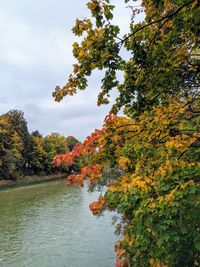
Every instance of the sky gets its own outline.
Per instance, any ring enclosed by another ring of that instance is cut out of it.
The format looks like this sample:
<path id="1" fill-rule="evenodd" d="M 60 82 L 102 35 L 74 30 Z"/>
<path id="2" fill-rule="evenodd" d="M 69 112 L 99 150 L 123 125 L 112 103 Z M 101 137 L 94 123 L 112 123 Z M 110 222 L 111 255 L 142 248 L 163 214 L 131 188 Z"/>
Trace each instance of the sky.
<path id="1" fill-rule="evenodd" d="M 82 18 L 86 17 L 90 14 L 86 7 L 87 0 L 33 0 L 0 0 L 1 4 L 0 13 L 0 34 L 1 38 L 0 47 L 0 114 L 3 114 L 12 109 L 17 109 L 23 111 L 28 124 L 29 131 L 39 130 L 44 136 L 53 132 L 58 132 L 66 136 L 73 135 L 81 141 L 94 130 L 101 127 L 104 118 L 111 106 L 106 106 L 96 107 L 97 96 L 100 86 L 100 82 L 103 77 L 103 73 L 97 71 L 90 77 L 89 82 L 88 89 L 72 97 L 68 96 L 60 103 L 55 102 L 52 96 L 52 93 L 57 85 L 61 86 L 65 85 L 68 75 L 71 73 L 72 65 L 75 61 L 72 55 L 72 43 L 78 39 L 70 32 L 77 17 Z M 127 17 L 130 17 L 130 10 L 126 8 L 122 1 L 112 0 L 113 4 L 117 3 L 116 16 L 115 22 L 121 26 L 123 34 L 128 28 L 128 22 Z"/>

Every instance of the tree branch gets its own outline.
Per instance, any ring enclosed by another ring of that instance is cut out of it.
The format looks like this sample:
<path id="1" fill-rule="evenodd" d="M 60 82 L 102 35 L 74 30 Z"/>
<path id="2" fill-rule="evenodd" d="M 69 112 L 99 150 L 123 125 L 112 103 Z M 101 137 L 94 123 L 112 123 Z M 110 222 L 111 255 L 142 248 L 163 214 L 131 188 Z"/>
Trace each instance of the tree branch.
<path id="1" fill-rule="evenodd" d="M 155 20 L 148 24 L 144 25 L 132 33 L 130 34 L 122 40 L 122 44 L 123 43 L 131 37 L 142 30 L 152 25 L 160 22 L 166 19 L 167 20 L 171 19 L 171 18 L 177 14 L 185 7 L 189 5 L 194 2 L 196 1 L 194 0 L 190 0 L 192 1 L 189 1 L 181 6 L 176 10 L 172 13 L 157 20 Z M 164 23 L 165 25 L 165 22 Z"/>

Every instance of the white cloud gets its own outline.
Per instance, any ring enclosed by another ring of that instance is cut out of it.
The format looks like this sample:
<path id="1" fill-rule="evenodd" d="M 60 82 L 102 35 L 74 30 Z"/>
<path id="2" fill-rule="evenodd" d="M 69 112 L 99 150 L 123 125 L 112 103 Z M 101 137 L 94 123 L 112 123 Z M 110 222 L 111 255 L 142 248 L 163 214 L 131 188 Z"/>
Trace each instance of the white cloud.
<path id="1" fill-rule="evenodd" d="M 62 103 L 55 103 L 52 97 L 52 93 L 56 85 L 64 85 L 71 70 L 71 66 L 74 62 L 71 46 L 75 39 L 71 31 L 71 29 L 77 17 L 85 17 L 88 13 L 86 6 L 87 0 L 75 0 L 71 1 L 61 0 L 1 0 L 0 19 L 0 30 L 1 34 L 0 51 L 0 114 L 4 113 L 13 108 L 24 111 L 30 130 L 38 129 L 44 134 L 57 131 L 67 135 L 74 135 L 79 138 L 82 139 L 95 129 L 101 127 L 103 120 L 109 109 L 109 106 L 97 107 L 96 102 L 102 76 L 98 71 L 90 79 L 88 90 L 79 93 L 73 97 L 66 97 Z M 126 19 L 129 15 L 130 11 L 124 7 L 123 2 L 119 5 L 119 1 L 114 0 L 118 7 L 116 11 L 117 18 L 115 22 L 121 24 L 123 33 L 127 31 L 128 23 Z"/>

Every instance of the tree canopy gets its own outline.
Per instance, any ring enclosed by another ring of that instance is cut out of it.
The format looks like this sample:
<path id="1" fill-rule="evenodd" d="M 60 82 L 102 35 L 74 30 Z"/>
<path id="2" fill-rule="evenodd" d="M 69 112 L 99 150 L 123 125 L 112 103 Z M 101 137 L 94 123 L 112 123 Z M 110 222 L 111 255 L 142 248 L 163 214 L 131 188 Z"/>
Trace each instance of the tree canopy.
<path id="1" fill-rule="evenodd" d="M 55 155 L 61 153 L 65 153 L 73 148 L 78 141 L 77 139 L 71 136 L 66 138 L 58 133 L 53 133 L 44 137 L 40 134 L 41 133 L 37 130 L 31 133 L 29 133 L 26 120 L 25 120 L 23 112 L 18 110 L 11 110 L 5 114 L 0 116 L 0 179 L 10 179 L 15 180 L 24 176 L 36 174 L 38 175 L 45 174 L 51 174 L 58 172 L 68 171 L 66 167 L 56 168 L 52 166 L 52 162 Z M 80 166 L 76 166 L 77 170 Z M 75 167 L 71 167 L 72 171 Z"/>
<path id="2" fill-rule="evenodd" d="M 199 53 L 199 27 L 200 23 L 199 14 L 199 2 L 195 0 L 168 1 L 147 1 L 143 0 L 141 7 L 134 7 L 136 1 L 124 1 L 129 3 L 132 13 L 130 20 L 130 28 L 125 36 L 120 36 L 120 29 L 118 25 L 113 25 L 112 22 L 114 6 L 110 4 L 110 1 L 104 1 L 92 0 L 87 5 L 92 15 L 92 19 L 86 18 L 82 20 L 77 19 L 73 31 L 75 35 L 80 36 L 82 41 L 73 43 L 73 52 L 74 56 L 77 60 L 77 64 L 73 64 L 73 73 L 70 75 L 67 83 L 63 88 L 57 87 L 53 95 L 58 102 L 66 95 L 74 95 L 78 89 L 83 90 L 87 88 L 87 77 L 91 75 L 93 70 L 98 69 L 100 70 L 105 69 L 105 75 L 102 81 L 102 85 L 98 97 L 98 105 L 109 103 L 109 94 L 112 89 L 116 88 L 119 94 L 112 108 L 112 112 L 116 113 L 123 107 L 126 114 L 132 116 L 139 113 L 148 108 L 161 102 L 171 95 L 181 91 L 187 94 L 194 91 L 198 88 L 199 74 L 199 61 L 194 61 L 195 55 Z M 133 22 L 137 13 L 144 11 L 145 17 L 143 22 L 135 24 Z M 124 74 L 124 81 L 120 84 L 117 74 L 121 70 Z M 128 60 L 123 60 L 123 50 L 127 50 L 131 56 Z"/>
<path id="3" fill-rule="evenodd" d="M 68 176 L 67 185 L 84 185 L 84 180 L 88 178 L 93 189 L 106 187 L 106 193 L 101 193 L 98 200 L 90 204 L 90 208 L 96 216 L 107 210 L 116 211 L 120 214 L 116 227 L 122 238 L 116 245 L 117 258 L 116 267 L 135 266 L 200 266 L 200 163 L 200 133 L 199 129 L 200 117 L 199 77 L 200 63 L 199 48 L 200 34 L 200 3 L 196 0 L 163 1 L 149 0 L 141 0 L 141 5 L 137 6 L 138 2 L 127 0 L 123 2 L 131 9 L 130 26 L 125 35 L 120 36 L 120 26 L 112 24 L 114 8 L 110 0 L 92 0 L 86 5 L 91 12 L 91 18 L 77 19 L 73 31 L 75 35 L 80 37 L 80 42 L 73 43 L 73 53 L 78 62 L 73 67 L 73 71 L 64 87 L 57 87 L 53 94 L 56 100 L 60 101 L 65 95 L 74 95 L 79 90 L 87 89 L 87 79 L 95 69 L 105 70 L 105 75 L 102 81 L 98 97 L 98 105 L 109 103 L 110 90 L 118 89 L 118 94 L 110 113 L 105 119 L 102 129 L 94 131 L 83 143 L 79 143 L 68 153 L 57 156 L 54 160 L 55 165 L 59 166 L 63 164 L 72 165 L 79 158 L 85 156 L 87 160 L 79 173 Z M 140 12 L 144 12 L 144 20 L 139 23 L 133 23 Z M 119 71 L 123 73 L 124 78 L 122 83 L 118 78 Z M 123 108 L 125 117 L 118 117 L 117 114 Z M 123 57 L 125 50 L 130 55 L 127 60 Z"/>

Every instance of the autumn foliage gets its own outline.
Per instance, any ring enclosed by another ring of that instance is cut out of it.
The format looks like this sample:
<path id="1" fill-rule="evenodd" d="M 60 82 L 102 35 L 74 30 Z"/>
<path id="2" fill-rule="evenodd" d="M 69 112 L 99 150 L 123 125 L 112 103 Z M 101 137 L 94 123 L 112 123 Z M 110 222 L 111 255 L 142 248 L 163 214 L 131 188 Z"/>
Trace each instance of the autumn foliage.
<path id="1" fill-rule="evenodd" d="M 102 129 L 95 132 L 82 143 L 77 145 L 71 152 L 55 157 L 55 163 L 72 164 L 76 158 L 86 154 L 90 163 L 81 169 L 81 173 L 67 176 L 67 185 L 83 185 L 85 179 L 89 179 L 90 183 L 98 185 L 103 177 L 103 171 L 106 166 L 118 166 L 122 174 L 118 177 L 111 177 L 109 183 L 105 182 L 108 191 L 95 202 L 90 204 L 90 208 L 94 215 L 101 214 L 105 209 L 118 211 L 122 214 L 123 222 L 122 233 L 125 237 L 120 243 L 122 248 L 130 255 L 134 252 L 135 261 L 144 262 L 162 259 L 163 264 L 175 260 L 169 256 L 173 254 L 171 248 L 176 247 L 177 255 L 184 253 L 185 255 L 189 252 L 186 245 L 192 239 L 192 243 L 194 254 L 192 258 L 198 253 L 198 226 L 200 210 L 199 195 L 199 173 L 200 169 L 199 158 L 199 142 L 200 138 L 199 127 L 199 121 L 195 115 L 198 110 L 199 98 L 178 101 L 173 99 L 170 104 L 165 106 L 158 106 L 150 112 L 143 113 L 136 121 L 123 117 L 109 116 L 106 120 Z"/>
<path id="2" fill-rule="evenodd" d="M 80 42 L 75 42 L 73 46 L 73 53 L 78 62 L 73 67 L 73 71 L 64 87 L 57 87 L 53 94 L 56 100 L 60 101 L 65 95 L 73 95 L 87 87 L 87 78 L 96 69 L 105 71 L 98 97 L 98 105 L 109 103 L 110 91 L 114 88 L 118 90 L 118 95 L 109 115 L 105 119 L 102 129 L 94 131 L 84 142 L 76 145 L 73 150 L 63 155 L 59 155 L 53 160 L 56 165 L 66 164 L 71 165 L 78 159 L 82 159 L 83 167 L 79 173 L 74 173 L 67 177 L 67 185 L 84 185 L 84 180 L 88 179 L 93 189 L 103 187 L 102 193 L 97 201 L 89 205 L 93 214 L 98 215 L 106 210 L 115 211 L 120 215 L 116 227 L 121 234 L 122 238 L 116 245 L 116 267 L 132 266 L 143 267 L 154 266 L 173 267 L 200 266 L 200 138 L 200 106 L 199 83 L 199 42 L 200 8 L 199 1 L 194 0 L 166 1 L 142 1 L 139 7 L 129 0 L 125 1 L 132 13 L 130 20 L 130 28 L 124 36 L 120 36 L 120 27 L 112 23 L 114 6 L 110 4 L 110 0 L 91 0 L 87 5 L 92 15 L 92 19 L 77 20 L 73 30 L 74 34 L 82 38 Z M 145 17 L 142 22 L 134 24 L 135 17 L 143 12 Z M 122 82 L 118 77 L 118 72 L 123 72 L 124 78 Z M 122 108 L 125 115 L 121 117 L 116 115 Z M 128 59 L 123 57 L 123 50 L 129 55 Z"/>

